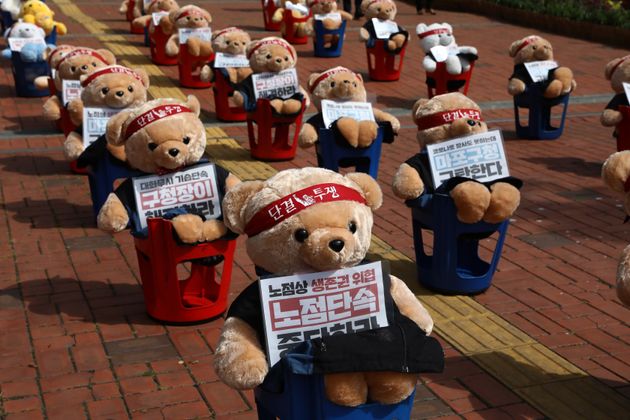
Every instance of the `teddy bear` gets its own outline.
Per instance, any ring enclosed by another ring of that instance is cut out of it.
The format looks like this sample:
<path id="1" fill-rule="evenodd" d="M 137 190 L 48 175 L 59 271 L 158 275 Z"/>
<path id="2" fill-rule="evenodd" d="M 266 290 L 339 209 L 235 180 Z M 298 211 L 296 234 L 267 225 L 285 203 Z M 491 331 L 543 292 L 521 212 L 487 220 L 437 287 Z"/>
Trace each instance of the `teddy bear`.
<path id="1" fill-rule="evenodd" d="M 418 198 L 425 192 L 443 191 L 448 192 L 456 207 L 458 220 L 464 223 L 476 223 L 482 220 L 494 224 L 499 223 L 510 217 L 516 210 L 520 202 L 520 191 L 522 181 L 513 177 L 505 177 L 489 182 L 482 183 L 473 179 L 464 177 L 454 177 L 440 185 L 433 185 L 427 154 L 419 153 L 400 165 L 394 177 L 392 185 L 393 191 L 396 196 L 405 200 L 412 200 Z M 481 117 L 481 109 L 475 102 L 458 92 L 454 92 L 436 96 L 431 99 L 420 99 L 413 105 L 412 118 L 418 127 L 417 138 L 420 148 L 424 150 L 425 146 L 478 133 L 488 132 L 487 126 Z"/>
<path id="2" fill-rule="evenodd" d="M 43 115 L 46 120 L 53 121 L 60 119 L 62 110 L 67 104 L 62 104 L 61 99 L 61 94 L 63 87 L 63 80 L 80 80 L 81 76 L 86 75 L 106 66 L 116 64 L 116 58 L 112 52 L 106 49 L 99 49 L 95 50 L 90 48 L 78 47 L 63 48 L 53 49 L 48 57 L 52 69 L 55 69 L 53 80 L 57 95 L 53 95 L 47 99 L 43 106 Z"/>
<path id="3" fill-rule="evenodd" d="M 510 77 L 508 85 L 508 92 L 513 96 L 523 93 L 529 85 L 533 84 L 534 82 L 526 69 L 525 63 L 550 60 L 554 60 L 553 51 L 551 44 L 548 40 L 536 35 L 531 35 L 513 42 L 509 49 L 509 56 L 513 57 L 514 65 L 514 69 L 513 73 Z M 544 82 L 544 89 L 543 96 L 546 98 L 555 98 L 570 93 L 576 88 L 577 84 L 573 77 L 573 72 L 567 67 L 558 67 L 549 71 L 549 76 L 546 82 Z"/>
<path id="4" fill-rule="evenodd" d="M 117 109 L 136 107 L 147 101 L 147 90 L 149 86 L 149 78 L 146 72 L 141 68 L 130 69 L 119 65 L 114 65 L 101 68 L 87 75 L 82 75 L 80 79 L 82 88 L 81 97 L 71 101 L 67 106 L 70 119 L 77 129 L 69 134 L 64 143 L 64 154 L 68 160 L 76 160 L 84 150 L 84 144 L 82 134 L 83 111 L 84 107 L 103 107 Z"/>
<path id="5" fill-rule="evenodd" d="M 152 100 L 135 108 L 124 110 L 111 118 L 108 122 L 106 132 L 106 141 L 114 147 L 123 147 L 130 167 L 147 174 L 160 174 L 173 173 L 200 163 L 206 147 L 206 131 L 199 117 L 200 105 L 196 97 L 190 95 L 185 102 L 180 100 L 165 98 Z M 97 223 L 99 228 L 108 232 L 118 232 L 130 226 L 134 234 L 141 235 L 145 232 L 141 226 L 136 206 L 132 182 L 128 179 L 109 195 L 97 216 Z M 221 217 L 207 220 L 192 211 L 180 213 L 172 219 L 173 227 L 181 241 L 185 243 L 195 243 L 215 240 L 225 235 L 228 231 Z M 216 169 L 217 188 L 221 197 L 240 180 L 217 164 Z"/>
<path id="6" fill-rule="evenodd" d="M 119 9 L 119 13 L 126 15 L 129 9 L 131 3 L 132 9 L 133 7 L 132 14 L 134 19 L 142 16 L 143 1 L 123 0 Z"/>
<path id="7" fill-rule="evenodd" d="M 463 46 L 458 46 L 453 35 L 452 26 L 447 23 L 435 23 L 428 25 L 421 23 L 416 26 L 416 34 L 420 40 L 421 46 L 426 54 L 423 60 L 423 66 L 426 72 L 431 73 L 436 70 L 438 61 L 444 61 L 447 73 L 454 75 L 458 75 L 468 71 L 470 68 L 470 63 L 477 59 L 477 49 L 473 47 Z M 436 47 L 443 49 L 445 58 L 441 57 L 435 57 L 431 50 Z"/>
<path id="8" fill-rule="evenodd" d="M 341 102 L 349 101 L 356 102 L 367 102 L 367 95 L 361 75 L 343 67 L 336 67 L 321 73 L 314 73 L 310 75 L 307 87 L 312 96 L 312 100 L 319 113 L 309 119 L 302 127 L 298 137 L 300 147 L 305 148 L 312 146 L 318 141 L 319 129 L 325 128 L 322 112 L 321 101 L 326 99 Z M 378 123 L 390 123 L 393 134 L 397 134 L 401 124 L 398 119 L 392 115 L 373 107 L 374 116 L 376 121 L 365 120 L 359 121 L 349 117 L 342 117 L 333 123 L 333 130 L 337 131 L 343 140 L 352 147 L 369 147 L 377 136 Z"/>
<path id="9" fill-rule="evenodd" d="M 31 23 L 27 23 L 19 20 L 12 25 L 5 33 L 5 38 L 28 38 L 30 39 L 39 38 L 43 40 L 46 37 L 43 29 Z M 45 43 L 29 44 L 25 44 L 20 52 L 20 56 L 23 61 L 30 62 L 42 61 L 44 52 L 47 47 Z M 11 59 L 12 55 L 12 49 L 9 47 L 1 51 L 3 58 Z"/>
<path id="10" fill-rule="evenodd" d="M 233 98 L 236 105 L 241 106 L 248 112 L 254 111 L 256 107 L 252 75 L 263 73 L 279 73 L 284 70 L 294 68 L 297 62 L 297 53 L 293 46 L 281 38 L 275 37 L 268 37 L 247 44 L 246 55 L 249 60 L 250 67 L 253 73 L 235 87 Z M 276 113 L 288 115 L 299 113 L 302 109 L 302 100 L 306 100 L 305 109 L 309 106 L 310 100 L 305 90 L 300 86 L 299 92 L 294 92 L 290 96 L 286 95 L 268 98 L 271 106 Z"/>
<path id="11" fill-rule="evenodd" d="M 165 51 L 168 56 L 173 57 L 179 55 L 180 45 L 178 29 L 186 28 L 196 29 L 199 28 L 209 28 L 212 18 L 209 12 L 197 6 L 192 5 L 188 5 L 170 12 L 169 19 L 174 27 L 173 33 L 168 40 L 165 47 Z M 203 56 L 209 56 L 213 52 L 210 41 L 205 41 L 196 37 L 189 37 L 186 41 L 186 46 L 189 54 L 196 57 Z"/>
<path id="12" fill-rule="evenodd" d="M 34 79 L 34 83 L 37 89 L 42 90 L 46 89 L 50 87 L 50 81 L 52 81 L 59 61 L 67 54 L 72 51 L 75 47 L 67 44 L 61 44 L 47 49 L 42 53 L 44 59 L 46 59 L 51 70 L 51 76 L 40 76 Z M 51 94 L 56 94 L 56 90 L 51 90 Z"/>
<path id="13" fill-rule="evenodd" d="M 382 193 L 376 181 L 367 174 L 357 173 L 339 174 L 325 168 L 307 168 L 283 170 L 265 181 L 247 181 L 237 185 L 226 194 L 223 203 L 224 220 L 229 229 L 240 234 L 247 234 L 246 249 L 259 275 L 285 276 L 300 273 L 312 273 L 354 267 L 363 261 L 370 245 L 374 211 L 382 205 Z M 420 372 L 437 372 L 443 369 L 443 352 L 439 343 L 429 335 L 433 327 L 433 319 L 403 281 L 393 276 L 388 276 L 391 282 L 386 291 L 387 296 L 391 295 L 396 318 L 389 326 L 372 330 L 310 339 L 314 352 L 314 372 L 323 373 L 326 396 L 334 403 L 346 406 L 357 406 L 369 400 L 385 404 L 401 402 L 413 392 Z M 220 379 L 234 389 L 250 389 L 262 384 L 269 370 L 266 353 L 258 282 L 254 282 L 238 296 L 229 309 L 214 356 L 214 368 Z M 289 210 L 271 214 L 275 206 Z M 368 336 L 378 338 L 373 341 L 364 341 Z M 296 205 L 285 207 L 287 200 Z"/>
<path id="14" fill-rule="evenodd" d="M 221 53 L 236 56 L 245 56 L 247 46 L 251 41 L 250 35 L 245 31 L 236 27 L 229 27 L 220 30 L 214 31 L 211 38 L 211 46 L 214 53 Z M 226 79 L 233 85 L 241 82 L 247 78 L 252 72 L 251 67 L 228 67 L 220 69 L 225 72 Z M 214 69 L 214 62 L 203 66 L 200 75 L 202 81 L 208 81 L 212 82 L 214 78 L 213 67 Z"/>
<path id="15" fill-rule="evenodd" d="M 54 12 L 43 2 L 39 0 L 29 0 L 24 2 L 21 8 L 20 17 L 26 22 L 35 24 L 45 31 L 46 35 L 50 35 L 56 27 L 57 35 L 64 35 L 67 33 L 67 29 L 64 24 L 54 20 Z"/>
<path id="16" fill-rule="evenodd" d="M 629 102 L 624 90 L 623 83 L 630 83 L 630 55 L 614 59 L 607 64 L 605 70 L 605 77 L 610 83 L 615 95 L 607 105 L 600 117 L 600 121 L 603 126 L 610 127 L 616 126 L 622 121 L 623 117 L 622 113 L 618 110 L 620 106 L 630 106 Z M 613 136 L 617 137 L 616 131 Z"/>
<path id="17" fill-rule="evenodd" d="M 284 19 L 285 10 L 290 10 L 292 15 L 296 19 L 303 19 L 309 15 L 309 10 L 306 4 L 306 0 L 297 0 L 295 3 L 288 0 L 280 0 L 277 4 L 277 8 L 272 16 L 271 21 L 274 23 L 281 23 L 280 31 L 283 36 L 291 32 L 296 37 L 303 37 L 308 35 L 309 31 L 308 29 L 309 25 L 304 21 L 294 24 L 292 28 L 287 28 Z"/>
<path id="18" fill-rule="evenodd" d="M 178 4 L 175 0 L 152 0 L 149 4 L 143 15 L 135 18 L 132 22 L 133 27 L 142 29 L 146 27 L 148 23 L 152 22 L 152 16 L 154 13 L 167 12 L 169 13 L 180 8 Z M 169 29 L 169 34 L 172 29 L 172 24 L 169 19 L 160 18 L 160 24 L 163 20 L 165 21 L 164 25 Z M 151 29 L 150 25 L 150 33 L 152 33 Z M 164 26 L 162 29 L 166 29 Z"/>
<path id="19" fill-rule="evenodd" d="M 397 13 L 397 8 L 394 0 L 362 0 L 361 5 L 361 12 L 368 20 L 360 30 L 360 39 L 364 42 L 366 42 L 368 47 L 373 47 L 377 39 L 382 39 L 387 40 L 385 47 L 388 52 L 398 52 L 406 44 L 408 37 L 408 33 L 405 29 L 393 22 Z M 374 25 L 383 25 L 386 24 L 390 27 L 382 33 L 377 33 L 378 28 Z"/>
<path id="20" fill-rule="evenodd" d="M 345 11 L 339 9 L 336 0 L 309 0 L 308 5 L 313 16 L 307 22 L 307 31 L 308 35 L 315 35 L 315 25 L 314 21 L 317 15 L 339 14 L 340 19 L 334 19 L 330 17 L 326 17 L 322 19 L 322 25 L 325 30 L 336 30 L 340 28 L 343 21 L 347 21 L 352 20 L 352 15 Z M 339 39 L 339 35 L 328 34 L 324 34 L 324 47 L 329 48 L 338 43 Z"/>

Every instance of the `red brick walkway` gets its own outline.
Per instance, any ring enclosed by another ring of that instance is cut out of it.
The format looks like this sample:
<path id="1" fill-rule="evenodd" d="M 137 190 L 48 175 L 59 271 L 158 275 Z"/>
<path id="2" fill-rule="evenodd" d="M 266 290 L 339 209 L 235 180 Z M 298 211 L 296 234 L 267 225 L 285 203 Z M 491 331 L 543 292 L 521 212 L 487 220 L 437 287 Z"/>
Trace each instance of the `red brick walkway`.
<path id="1" fill-rule="evenodd" d="M 70 174 L 61 152 L 62 139 L 41 116 L 42 100 L 15 98 L 10 68 L 5 61 L 0 70 L 0 175 L 2 212 L 0 216 L 0 355 L 0 380 L 2 395 L 0 418 L 17 419 L 132 418 L 256 418 L 252 394 L 236 392 L 219 383 L 210 363 L 222 320 L 186 327 L 163 326 L 146 317 L 132 240 L 126 232 L 110 237 L 94 228 L 86 178 Z M 625 398 L 626 416 L 630 410 L 630 347 L 629 310 L 620 305 L 612 289 L 618 255 L 630 239 L 619 197 L 607 191 L 598 177 L 602 161 L 615 150 L 609 131 L 599 126 L 598 117 L 611 91 L 602 75 L 605 62 L 628 52 L 582 41 L 548 34 L 560 62 L 573 68 L 578 82 L 562 139 L 552 142 L 521 141 L 514 138 L 511 106 L 505 88 L 512 64 L 506 52 L 509 42 L 536 31 L 472 15 L 441 12 L 436 18 L 453 23 L 459 43 L 478 46 L 481 56 L 469 95 L 483 105 L 485 119 L 504 130 L 512 172 L 525 180 L 522 204 L 513 221 L 493 287 L 474 299 Z M 413 418 L 542 418 L 549 413 L 541 413 L 446 341 L 447 370 L 441 375 L 424 375 L 418 389 Z M 419 47 L 413 40 L 407 53 L 402 79 L 394 83 L 366 82 L 372 103 L 402 113 L 403 130 L 395 143 L 384 148 L 379 179 L 387 198 L 384 206 L 376 215 L 375 235 L 413 259 L 409 212 L 392 194 L 388 185 L 399 163 L 417 151 L 413 126 L 405 110 L 425 92 Z M 364 48 L 357 40 L 358 22 L 351 23 L 342 59 L 324 60 L 312 57 L 311 45 L 299 47 L 299 75 L 304 82 L 310 73 L 341 64 L 366 73 Z M 259 3 L 252 1 L 199 2 L 213 13 L 216 28 L 237 24 L 258 37 L 263 36 Z M 81 11 L 107 25 L 113 34 L 124 34 L 125 43 L 148 53 L 139 36 L 127 35 L 128 26 L 117 13 L 118 1 L 97 2 L 74 1 Z M 103 41 L 57 9 L 57 19 L 69 24 L 68 44 L 99 46 Z M 253 279 L 253 268 L 239 240 L 231 297 Z M 400 3 L 399 22 L 411 30 L 423 19 L 415 15 L 411 6 Z M 272 165 L 277 169 L 315 164 L 313 152 L 299 151 L 296 160 Z M 215 123 L 210 91 L 186 91 L 202 98 L 206 123 Z M 221 126 L 226 132 L 247 148 L 244 126 Z M 131 54 L 118 57 L 138 66 L 144 62 Z M 176 68 L 162 68 L 166 77 L 177 78 Z M 166 78 L 152 77 L 154 86 L 166 82 Z"/>

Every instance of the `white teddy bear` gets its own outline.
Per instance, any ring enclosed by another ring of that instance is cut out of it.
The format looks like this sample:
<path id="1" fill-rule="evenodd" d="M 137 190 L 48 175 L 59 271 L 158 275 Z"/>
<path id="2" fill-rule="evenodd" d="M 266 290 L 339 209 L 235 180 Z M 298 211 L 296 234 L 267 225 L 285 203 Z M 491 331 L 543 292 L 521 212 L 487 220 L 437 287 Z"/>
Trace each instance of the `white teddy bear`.
<path id="1" fill-rule="evenodd" d="M 447 23 L 436 23 L 428 25 L 421 23 L 416 26 L 416 33 L 420 40 L 421 45 L 426 55 L 423 61 L 423 66 L 426 71 L 431 73 L 436 70 L 438 62 L 445 62 L 447 73 L 454 75 L 458 75 L 469 70 L 471 61 L 477 60 L 477 50 L 475 47 L 465 46 L 460 47 L 456 44 L 451 25 Z"/>

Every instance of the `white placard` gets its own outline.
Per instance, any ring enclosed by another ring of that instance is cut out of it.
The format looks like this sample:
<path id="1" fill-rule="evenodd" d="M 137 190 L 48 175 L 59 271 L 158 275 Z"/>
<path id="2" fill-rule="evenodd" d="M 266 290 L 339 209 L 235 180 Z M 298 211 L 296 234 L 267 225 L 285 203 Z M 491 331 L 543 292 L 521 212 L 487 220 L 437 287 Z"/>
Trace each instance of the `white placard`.
<path id="1" fill-rule="evenodd" d="M 342 117 L 349 117 L 359 121 L 368 120 L 375 121 L 371 103 L 367 102 L 337 102 L 330 100 L 321 100 L 322 113 L 325 127 L 328 128 L 337 120 Z"/>
<path id="2" fill-rule="evenodd" d="M 82 90 L 81 83 L 79 80 L 62 80 L 62 103 L 65 105 L 74 99 L 79 98 Z"/>
<path id="3" fill-rule="evenodd" d="M 557 61 L 547 60 L 545 61 L 537 61 L 524 63 L 525 67 L 531 78 L 535 82 L 543 82 L 547 80 L 549 71 L 558 67 Z"/>
<path id="4" fill-rule="evenodd" d="M 430 51 L 434 58 L 436 62 L 445 62 L 449 55 L 449 51 L 447 47 L 439 45 L 431 48 Z"/>
<path id="5" fill-rule="evenodd" d="M 290 1 L 285 1 L 285 8 L 288 10 L 293 10 L 298 12 L 305 16 L 309 14 L 309 10 L 307 6 L 303 4 L 299 3 L 295 3 L 295 4 Z"/>
<path id="6" fill-rule="evenodd" d="M 341 15 L 339 12 L 332 12 L 334 13 L 320 14 L 315 14 L 313 19 L 322 21 L 328 19 L 335 21 L 340 21 L 342 20 Z"/>
<path id="7" fill-rule="evenodd" d="M 221 208 L 216 179 L 216 171 L 213 164 L 208 163 L 195 166 L 184 170 L 162 175 L 151 175 L 133 178 L 133 186 L 137 213 L 139 217 L 141 228 L 147 227 L 147 219 L 153 217 L 161 217 L 169 211 L 178 208 L 183 208 L 192 213 L 201 214 L 207 219 L 215 219 L 221 216 Z"/>
<path id="8" fill-rule="evenodd" d="M 381 20 L 377 18 L 372 18 L 372 21 L 376 35 L 377 39 L 389 39 L 392 33 L 399 33 L 398 26 L 395 21 L 389 20 Z"/>
<path id="9" fill-rule="evenodd" d="M 56 78 L 56 74 L 57 70 L 55 68 L 51 68 L 51 78 L 54 79 Z"/>
<path id="10" fill-rule="evenodd" d="M 185 44 L 188 39 L 192 37 L 200 39 L 203 41 L 210 42 L 211 38 L 212 32 L 210 27 L 203 28 L 180 28 L 178 33 L 179 37 L 180 44 Z"/>
<path id="11" fill-rule="evenodd" d="M 481 182 L 485 182 L 509 176 L 509 171 L 501 133 L 499 129 L 426 146 L 435 188 L 439 187 L 443 182 L 453 177 L 458 176 L 475 179 Z"/>
<path id="12" fill-rule="evenodd" d="M 84 107 L 83 111 L 82 134 L 84 147 L 86 148 L 99 137 L 105 133 L 108 120 L 123 109 Z"/>
<path id="13" fill-rule="evenodd" d="M 214 68 L 233 68 L 237 67 L 240 68 L 245 67 L 249 67 L 249 61 L 245 55 L 234 55 L 218 52 L 216 52 L 214 60 Z"/>
<path id="14" fill-rule="evenodd" d="M 625 90 L 626 97 L 629 103 L 630 103 L 630 83 L 623 82 L 624 92 Z"/>
<path id="15" fill-rule="evenodd" d="M 287 99 L 299 92 L 299 86 L 296 68 L 291 68 L 278 73 L 260 73 L 252 75 L 252 81 L 254 89 L 255 100 L 262 98 L 267 99 L 280 98 Z"/>
<path id="16" fill-rule="evenodd" d="M 284 353 L 304 341 L 332 334 L 359 332 L 388 326 L 385 302 L 385 290 L 382 267 L 380 261 L 344 269 L 329 271 L 263 279 L 259 280 L 267 349 L 270 366 L 278 362 Z"/>
<path id="17" fill-rule="evenodd" d="M 159 26 L 160 22 L 162 18 L 169 15 L 169 12 L 161 11 L 160 12 L 152 13 L 152 20 L 153 26 Z"/>
<path id="18" fill-rule="evenodd" d="M 25 38 L 9 37 L 8 41 L 11 52 L 12 51 L 20 52 L 26 44 L 33 44 L 40 45 L 45 47 L 46 43 L 44 39 L 40 37 L 29 38 Z"/>

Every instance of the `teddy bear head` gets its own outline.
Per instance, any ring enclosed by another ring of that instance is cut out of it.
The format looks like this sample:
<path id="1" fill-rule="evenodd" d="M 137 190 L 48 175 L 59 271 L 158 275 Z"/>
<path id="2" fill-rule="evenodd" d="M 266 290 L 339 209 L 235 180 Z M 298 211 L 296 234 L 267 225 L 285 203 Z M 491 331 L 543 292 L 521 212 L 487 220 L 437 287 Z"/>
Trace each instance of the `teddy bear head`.
<path id="1" fill-rule="evenodd" d="M 297 54 L 295 48 L 282 38 L 274 37 L 269 37 L 249 43 L 246 50 L 246 54 L 249 60 L 250 67 L 254 73 L 271 72 L 279 72 L 283 70 L 295 67 L 297 60 Z"/>
<path id="2" fill-rule="evenodd" d="M 211 13 L 195 5 L 188 5 L 172 11 L 169 14 L 170 21 L 173 22 L 176 28 L 200 28 L 209 27 L 212 21 Z"/>
<path id="3" fill-rule="evenodd" d="M 623 83 L 630 83 L 630 55 L 628 55 L 623 57 L 614 59 L 607 64 L 605 70 L 605 78 L 611 82 L 611 86 L 616 93 L 624 93 Z"/>
<path id="4" fill-rule="evenodd" d="M 416 26 L 416 33 L 419 39 L 424 52 L 427 53 L 434 47 L 441 46 L 447 47 L 455 43 L 455 39 L 453 35 L 452 26 L 447 23 L 435 23 L 428 25 L 421 23 Z"/>
<path id="5" fill-rule="evenodd" d="M 361 10 L 364 16 L 369 19 L 373 18 L 377 18 L 383 20 L 394 20 L 396 16 L 397 12 L 397 7 L 393 0 L 362 0 L 361 5 Z"/>
<path id="6" fill-rule="evenodd" d="M 89 74 L 81 76 L 80 81 L 83 88 L 81 95 L 81 99 L 86 106 L 99 107 L 106 107 L 119 109 L 138 106 L 147 101 L 147 90 L 149 86 L 149 78 L 146 72 L 142 68 L 131 69 L 117 65 L 113 65 L 100 68 Z"/>
<path id="7" fill-rule="evenodd" d="M 237 185 L 225 195 L 223 206 L 224 222 L 231 231 L 248 234 L 246 245 L 248 254 L 254 263 L 268 272 L 281 275 L 337 269 L 354 266 L 364 259 L 370 244 L 373 219 L 372 212 L 382 204 L 382 193 L 376 181 L 367 174 L 359 173 L 350 173 L 344 176 L 325 168 L 308 168 L 283 170 L 265 181 L 248 181 Z"/>
<path id="8" fill-rule="evenodd" d="M 338 10 L 338 6 L 336 0 L 309 0 L 308 5 L 313 14 L 322 14 L 333 13 Z"/>
<path id="9" fill-rule="evenodd" d="M 146 15 L 151 15 L 152 13 L 165 12 L 170 12 L 179 9 L 178 3 L 174 0 L 152 0 L 148 6 L 145 12 Z"/>
<path id="10" fill-rule="evenodd" d="M 105 49 L 94 50 L 89 48 L 76 48 L 61 57 L 56 66 L 56 78 L 61 84 L 61 80 L 79 80 L 81 76 L 89 74 L 98 69 L 116 63 L 116 59 L 113 53 Z"/>
<path id="11" fill-rule="evenodd" d="M 252 41 L 248 33 L 236 27 L 229 27 L 216 31 L 214 31 L 212 35 L 212 43 L 211 43 L 213 51 L 218 52 L 235 55 L 245 55 L 247 45 Z"/>
<path id="12" fill-rule="evenodd" d="M 487 124 L 482 121 L 480 107 L 473 101 L 461 93 L 455 92 L 435 96 L 431 99 L 420 99 L 413 105 L 412 118 L 418 127 L 417 138 L 421 148 L 427 145 L 441 142 L 456 138 L 487 131 Z"/>
<path id="13" fill-rule="evenodd" d="M 64 57 L 77 47 L 65 44 L 55 46 L 54 48 L 47 48 L 44 53 L 43 58 L 47 60 L 50 67 L 56 69 L 60 61 Z"/>
<path id="14" fill-rule="evenodd" d="M 45 31 L 41 28 L 34 24 L 23 22 L 20 20 L 12 25 L 11 27 L 6 30 L 5 35 L 6 38 L 45 38 Z"/>
<path id="15" fill-rule="evenodd" d="M 22 17 L 26 15 L 35 15 L 42 12 L 53 14 L 53 13 L 45 3 L 39 0 L 27 0 L 26 2 L 22 3 L 20 15 Z"/>
<path id="16" fill-rule="evenodd" d="M 321 99 L 328 99 L 338 101 L 345 101 L 364 102 L 368 99 L 361 75 L 343 67 L 339 66 L 328 70 L 322 73 L 312 73 L 309 78 L 308 83 L 308 88 L 312 96 L 313 102 L 317 109 L 321 111 Z"/>
<path id="17" fill-rule="evenodd" d="M 147 173 L 160 173 L 166 171 L 171 171 L 197 163 L 203 155 L 206 145 L 206 133 L 203 124 L 199 118 L 200 104 L 196 97 L 190 95 L 186 102 L 168 98 L 156 99 L 145 103 L 135 108 L 124 110 L 112 117 L 108 122 L 106 130 L 107 141 L 110 145 L 124 148 L 128 163 L 133 167 Z"/>
<path id="18" fill-rule="evenodd" d="M 520 64 L 528 62 L 538 61 L 553 60 L 553 49 L 551 44 L 548 40 L 536 35 L 531 35 L 513 42 L 509 49 L 509 54 L 511 58 L 512 56 L 515 64 Z"/>

